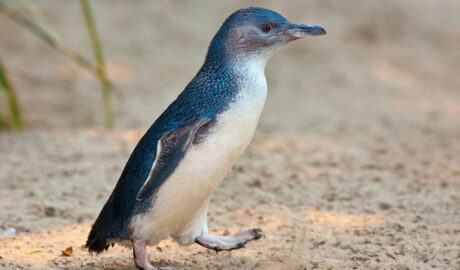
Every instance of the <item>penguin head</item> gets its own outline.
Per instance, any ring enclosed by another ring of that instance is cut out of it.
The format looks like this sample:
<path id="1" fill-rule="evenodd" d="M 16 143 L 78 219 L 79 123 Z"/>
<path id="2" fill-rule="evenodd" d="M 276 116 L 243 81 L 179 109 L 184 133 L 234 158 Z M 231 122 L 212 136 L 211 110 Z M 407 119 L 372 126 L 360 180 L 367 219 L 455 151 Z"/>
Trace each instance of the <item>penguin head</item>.
<path id="1" fill-rule="evenodd" d="M 268 58 L 274 50 L 294 40 L 309 36 L 323 35 L 327 32 L 321 27 L 316 25 L 300 24 L 292 23 L 276 12 L 262 8 L 250 7 L 252 8 L 241 9 L 235 12 L 227 18 L 215 36 L 210 46 L 208 53 L 208 57 L 225 55 L 227 58 L 238 57 L 236 58 L 256 56 Z"/>

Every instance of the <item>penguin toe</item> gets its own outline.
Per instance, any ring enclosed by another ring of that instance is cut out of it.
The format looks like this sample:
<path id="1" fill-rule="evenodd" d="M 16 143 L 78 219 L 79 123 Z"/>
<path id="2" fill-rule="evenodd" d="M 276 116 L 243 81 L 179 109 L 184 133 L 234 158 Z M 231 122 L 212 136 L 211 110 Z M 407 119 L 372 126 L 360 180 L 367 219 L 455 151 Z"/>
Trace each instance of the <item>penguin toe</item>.
<path id="1" fill-rule="evenodd" d="M 255 240 L 260 239 L 262 236 L 262 230 L 257 228 L 254 229 L 253 230 L 252 228 L 251 233 Z"/>

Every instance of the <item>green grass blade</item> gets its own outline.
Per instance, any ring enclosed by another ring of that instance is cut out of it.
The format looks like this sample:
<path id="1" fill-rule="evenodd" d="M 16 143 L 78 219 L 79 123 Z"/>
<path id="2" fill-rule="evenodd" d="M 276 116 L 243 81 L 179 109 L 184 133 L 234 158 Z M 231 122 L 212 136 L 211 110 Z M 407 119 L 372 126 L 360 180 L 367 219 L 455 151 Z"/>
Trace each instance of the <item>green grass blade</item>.
<path id="1" fill-rule="evenodd" d="M 3 114 L 1 106 L 0 107 L 0 129 L 3 129 L 5 126 L 6 125 L 5 120 L 3 116 Z"/>
<path id="2" fill-rule="evenodd" d="M 14 92 L 7 78 L 1 59 L 0 60 L 0 88 L 4 91 L 7 101 L 11 117 L 11 125 L 13 129 L 17 129 L 18 130 L 22 129 L 22 126 L 21 115 L 17 100 Z"/>
<path id="3" fill-rule="evenodd" d="M 31 12 L 28 13 L 32 20 L 34 21 L 42 28 L 55 40 L 60 44 L 62 45 L 62 42 L 58 34 L 50 25 L 46 19 L 43 15 L 39 7 L 33 3 L 29 0 L 20 0 L 20 1 L 25 8 Z"/>
<path id="4" fill-rule="evenodd" d="M 27 17 L 18 13 L 16 13 L 8 17 L 14 21 L 27 29 L 39 38 L 50 46 L 59 51 L 65 56 L 75 62 L 89 72 L 98 78 L 97 68 L 89 61 L 84 57 L 63 44 L 57 37 L 54 33 L 31 20 Z M 8 10 L 8 6 L 1 1 L 0 2 L 0 10 Z"/>
<path id="5" fill-rule="evenodd" d="M 113 128 L 113 113 L 111 99 L 111 89 L 109 81 L 107 77 L 102 47 L 96 29 L 95 24 L 90 5 L 88 0 L 80 0 L 82 10 L 85 20 L 93 49 L 94 56 L 96 60 L 97 66 L 97 71 L 101 84 L 101 88 L 103 96 L 104 103 L 105 119 L 105 124 L 107 128 Z"/>

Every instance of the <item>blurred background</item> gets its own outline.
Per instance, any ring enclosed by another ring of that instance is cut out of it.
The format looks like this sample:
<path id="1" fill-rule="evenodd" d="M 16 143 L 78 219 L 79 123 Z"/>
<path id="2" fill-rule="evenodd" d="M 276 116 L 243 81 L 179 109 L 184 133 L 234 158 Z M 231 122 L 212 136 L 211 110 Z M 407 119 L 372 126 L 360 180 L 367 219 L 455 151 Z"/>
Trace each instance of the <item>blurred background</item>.
<path id="1" fill-rule="evenodd" d="M 88 14 L 79 1 L 36 0 L 31 8 L 29 1 L 4 1 L 0 14 L 0 58 L 8 84 L 15 94 L 22 122 L 22 132 L 12 121 L 8 91 L 0 91 L 1 132 L 0 139 L 0 231 L 14 228 L 18 237 L 4 241 L 4 248 L 0 247 L 0 262 L 5 266 L 92 268 L 97 267 L 126 267 L 130 265 L 130 251 L 118 247 L 102 257 L 91 257 L 78 248 L 85 239 L 88 228 L 113 188 L 128 156 L 142 134 L 177 96 L 202 65 L 210 41 L 226 17 L 239 8 L 259 6 L 275 10 L 293 22 L 317 24 L 328 30 L 326 36 L 294 42 L 276 54 L 266 68 L 269 91 L 265 109 L 254 142 L 217 191 L 210 209 L 210 227 L 221 233 L 229 226 L 236 231 L 244 227 L 257 226 L 264 230 L 267 237 L 241 251 L 216 255 L 195 247 L 181 248 L 171 242 L 161 243 L 162 252 L 151 251 L 151 262 L 193 268 L 276 269 L 280 266 L 299 269 L 383 266 L 404 269 L 435 267 L 451 270 L 458 266 L 458 242 L 460 170 L 460 1 L 408 0 L 369 1 L 365 0 L 277 1 L 90 1 L 94 25 L 88 24 Z M 59 48 L 55 49 L 24 25 L 24 17 L 46 29 Z M 107 128 L 107 117 L 101 88 L 110 91 L 113 111 L 113 129 Z M 105 62 L 99 62 L 94 56 L 95 44 L 88 32 L 96 28 Z M 60 257 L 60 250 L 74 245 L 73 257 Z M 82 65 L 68 56 L 80 54 L 88 63 Z M 31 241 L 28 237 L 42 235 L 48 229 L 45 239 Z M 45 255 L 25 254 L 35 250 Z M 110 83 L 104 85 L 105 73 Z M 97 73 L 99 64 L 103 73 Z"/>

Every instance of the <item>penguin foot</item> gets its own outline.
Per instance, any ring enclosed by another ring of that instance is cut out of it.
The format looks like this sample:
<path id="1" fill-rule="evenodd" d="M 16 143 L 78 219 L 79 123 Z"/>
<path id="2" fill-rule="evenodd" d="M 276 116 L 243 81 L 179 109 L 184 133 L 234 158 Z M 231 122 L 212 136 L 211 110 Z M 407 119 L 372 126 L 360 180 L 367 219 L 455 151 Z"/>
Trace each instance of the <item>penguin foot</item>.
<path id="1" fill-rule="evenodd" d="M 202 235 L 196 238 L 195 241 L 198 244 L 204 247 L 215 250 L 217 252 L 225 250 L 230 250 L 237 249 L 245 247 L 246 243 L 250 241 L 259 239 L 262 235 L 261 229 L 252 229 L 250 230 L 246 230 L 233 235 L 225 236 L 219 236 L 206 233 L 202 233 Z"/>
<path id="2" fill-rule="evenodd" d="M 133 252 L 136 268 L 144 270 L 176 270 L 172 267 L 155 267 L 149 263 L 148 259 L 148 255 L 146 250 L 147 242 L 143 241 L 144 242 L 139 242 L 133 241 Z"/>

